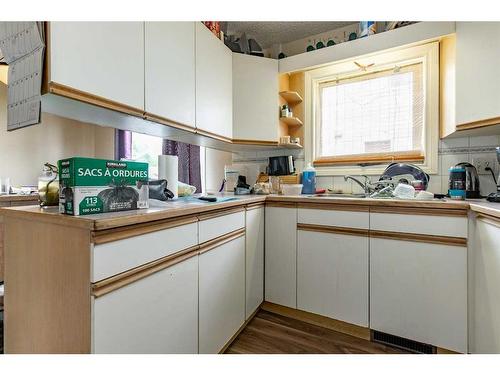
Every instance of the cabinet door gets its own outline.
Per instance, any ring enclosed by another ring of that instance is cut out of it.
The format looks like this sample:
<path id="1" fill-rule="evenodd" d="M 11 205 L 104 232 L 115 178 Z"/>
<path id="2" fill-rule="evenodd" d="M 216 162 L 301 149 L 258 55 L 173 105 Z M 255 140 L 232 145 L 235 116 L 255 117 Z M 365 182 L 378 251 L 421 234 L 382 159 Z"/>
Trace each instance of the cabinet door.
<path id="1" fill-rule="evenodd" d="M 145 111 L 149 113 L 195 128 L 195 22 L 145 22 Z"/>
<path id="2" fill-rule="evenodd" d="M 263 207 L 261 208 L 251 209 L 246 212 L 246 312 L 245 317 L 248 319 L 252 313 L 256 310 L 263 301 L 264 287 L 264 218 L 265 212 Z"/>
<path id="3" fill-rule="evenodd" d="M 368 237 L 355 236 L 299 230 L 297 236 L 297 308 L 303 310 L 361 326 L 368 327 L 368 276 L 369 270 Z"/>
<path id="4" fill-rule="evenodd" d="M 265 229 L 265 300 L 271 302 L 293 308 L 297 308 L 296 297 L 296 258 L 297 252 L 296 245 L 297 223 L 297 208 L 273 207 L 266 207 Z"/>
<path id="5" fill-rule="evenodd" d="M 278 60 L 265 58 L 254 56 L 235 53 L 232 58 L 233 64 L 233 138 L 238 139 L 269 141 L 277 142 L 278 138 L 278 112 L 279 108 L 278 93 L 279 89 L 278 84 Z"/>
<path id="6" fill-rule="evenodd" d="M 196 127 L 201 130 L 217 135 L 228 138 L 232 138 L 232 52 L 201 23 L 196 21 Z"/>
<path id="7" fill-rule="evenodd" d="M 385 239 L 370 238 L 370 328 L 417 341 L 460 352 L 467 352 L 467 248 L 463 247 Z"/>
<path id="8" fill-rule="evenodd" d="M 245 319 L 245 236 L 236 239 L 200 255 L 199 276 L 199 352 L 207 354 L 212 353 L 218 353 L 244 323 Z"/>
<path id="9" fill-rule="evenodd" d="M 92 340 L 94 353 L 142 353 L 146 354 L 161 353 L 198 353 L 198 255 L 173 266 L 153 274 L 101 297 L 95 298 L 93 306 L 93 331 Z"/>
<path id="10" fill-rule="evenodd" d="M 500 116 L 500 76 L 498 72 L 498 63 L 500 59 L 500 22 L 456 22 L 456 120 L 457 124 L 463 124 L 481 120 L 492 119 Z"/>
<path id="11" fill-rule="evenodd" d="M 144 22 L 50 22 L 50 77 L 53 82 L 68 86 L 72 88 L 139 109 L 144 109 Z"/>
<path id="12" fill-rule="evenodd" d="M 499 289 L 500 283 L 500 222 L 481 218 L 476 220 L 474 245 L 471 252 L 472 262 L 472 271 L 470 274 L 473 295 L 470 299 L 472 303 L 470 311 L 473 319 L 470 319 L 472 325 L 471 330 L 470 351 L 473 353 L 500 353 L 500 293 Z"/>

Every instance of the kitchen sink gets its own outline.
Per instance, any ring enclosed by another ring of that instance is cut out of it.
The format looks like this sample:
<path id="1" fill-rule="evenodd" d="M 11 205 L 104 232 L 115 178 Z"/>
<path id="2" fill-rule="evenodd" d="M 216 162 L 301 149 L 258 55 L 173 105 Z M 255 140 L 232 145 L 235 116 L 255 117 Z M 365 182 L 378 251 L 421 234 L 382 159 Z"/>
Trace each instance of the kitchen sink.
<path id="1" fill-rule="evenodd" d="M 308 196 L 310 197 L 331 198 L 366 198 L 367 196 L 366 194 L 362 193 L 357 194 L 347 193 L 329 193 L 327 194 L 316 194 Z"/>

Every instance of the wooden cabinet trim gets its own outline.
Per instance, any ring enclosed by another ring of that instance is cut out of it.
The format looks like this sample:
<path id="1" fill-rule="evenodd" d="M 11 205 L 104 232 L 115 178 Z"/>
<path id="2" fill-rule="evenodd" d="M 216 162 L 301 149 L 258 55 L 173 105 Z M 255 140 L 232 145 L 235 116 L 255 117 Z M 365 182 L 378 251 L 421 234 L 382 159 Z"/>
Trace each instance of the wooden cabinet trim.
<path id="1" fill-rule="evenodd" d="M 307 224 L 297 223 L 297 230 L 307 231 L 328 233 L 337 234 L 357 236 L 361 236 L 368 237 L 369 235 L 369 230 L 367 229 L 350 228 L 334 226 L 327 226 L 311 224 Z"/>
<path id="2" fill-rule="evenodd" d="M 436 208 L 414 207 L 394 207 L 374 206 L 369 209 L 370 213 L 383 213 L 394 214 L 417 215 L 436 216 L 440 216 L 467 217 L 468 210 L 467 207 L 461 207 L 456 209 L 448 208 Z"/>
<path id="3" fill-rule="evenodd" d="M 120 112 L 134 116 L 144 118 L 144 112 L 143 110 L 114 101 L 67 86 L 54 82 L 49 82 L 48 87 L 48 91 L 53 94 L 66 97 L 72 99 L 89 104 Z"/>
<path id="4" fill-rule="evenodd" d="M 232 139 L 232 143 L 234 144 L 243 145 L 254 145 L 276 147 L 280 144 L 276 141 L 254 140 L 248 139 L 247 139 Z"/>
<path id="5" fill-rule="evenodd" d="M 476 129 L 491 126 L 500 124 L 500 115 L 499 117 L 489 118 L 467 123 L 458 124 L 456 127 L 457 131 Z"/>
<path id="6" fill-rule="evenodd" d="M 92 284 L 92 295 L 97 298 L 102 296 L 115 290 L 123 287 L 148 276 L 155 273 L 179 263 L 194 256 L 198 255 L 199 246 L 197 245 L 145 264 Z"/>
<path id="7" fill-rule="evenodd" d="M 144 117 L 146 120 L 158 123 L 169 126 L 174 128 L 192 133 L 193 133 L 197 132 L 195 128 L 191 126 L 165 118 L 151 113 L 145 112 Z"/>
<path id="8" fill-rule="evenodd" d="M 196 133 L 202 135 L 221 141 L 229 143 L 232 143 L 233 141 L 232 139 L 227 137 L 223 136 L 207 131 L 197 128 L 196 129 Z"/>
<path id="9" fill-rule="evenodd" d="M 301 202 L 296 206 L 300 209 L 316 209 L 320 210 L 343 211 L 365 212 L 369 212 L 369 206 L 359 205 L 340 204 L 334 203 L 311 203 Z"/>
<path id="10" fill-rule="evenodd" d="M 200 244 L 199 249 L 199 253 L 200 255 L 222 245 L 240 237 L 244 236 L 246 232 L 246 228 L 242 228 L 226 234 Z"/>
<path id="11" fill-rule="evenodd" d="M 384 239 L 406 241 L 426 243 L 448 245 L 452 246 L 467 247 L 467 238 L 453 237 L 422 234 L 405 233 L 388 231 L 374 230 L 370 230 L 369 233 L 370 238 L 379 238 Z"/>
<path id="12" fill-rule="evenodd" d="M 297 208 L 297 204 L 295 203 L 289 202 L 271 201 L 266 201 L 265 205 L 267 206 L 265 207 L 272 207 L 291 208 Z"/>
<path id="13" fill-rule="evenodd" d="M 198 215 L 198 217 L 199 221 L 203 221 L 235 213 L 240 212 L 244 212 L 246 207 L 242 206 L 241 206 L 233 208 L 225 209 Z"/>
<path id="14" fill-rule="evenodd" d="M 500 228 L 500 219 L 496 217 L 489 215 L 481 213 L 476 216 L 477 220 L 481 221 L 494 226 L 498 228 Z"/>
<path id="15" fill-rule="evenodd" d="M 253 210 L 256 209 L 263 208 L 265 207 L 265 203 L 261 202 L 258 203 L 250 204 L 245 207 L 247 211 Z"/>
<path id="16" fill-rule="evenodd" d="M 149 233 L 198 222 L 198 219 L 195 215 L 186 217 L 162 220 L 156 222 L 132 225 L 131 226 L 121 227 L 115 229 L 111 229 L 92 232 L 92 240 L 94 244 L 102 244 L 141 235 Z"/>

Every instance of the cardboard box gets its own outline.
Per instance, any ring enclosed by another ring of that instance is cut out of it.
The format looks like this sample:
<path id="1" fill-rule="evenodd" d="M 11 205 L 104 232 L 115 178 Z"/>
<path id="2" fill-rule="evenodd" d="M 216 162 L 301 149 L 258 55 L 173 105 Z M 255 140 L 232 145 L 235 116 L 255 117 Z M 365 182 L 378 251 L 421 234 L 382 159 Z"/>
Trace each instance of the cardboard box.
<path id="1" fill-rule="evenodd" d="M 59 212 L 76 216 L 137 209 L 148 208 L 149 193 L 148 188 L 148 164 L 146 163 L 75 157 L 58 161 L 60 187 Z"/>

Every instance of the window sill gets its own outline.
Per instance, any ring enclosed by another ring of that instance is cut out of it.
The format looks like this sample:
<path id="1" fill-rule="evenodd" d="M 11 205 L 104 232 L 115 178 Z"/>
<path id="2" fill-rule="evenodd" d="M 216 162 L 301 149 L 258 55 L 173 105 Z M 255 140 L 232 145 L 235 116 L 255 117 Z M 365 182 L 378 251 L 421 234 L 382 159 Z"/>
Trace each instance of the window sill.
<path id="1" fill-rule="evenodd" d="M 313 161 L 314 166 L 354 166 L 352 167 L 361 166 L 369 166 L 375 164 L 398 162 L 422 163 L 425 161 L 425 157 L 421 153 L 409 152 L 404 153 L 386 154 L 379 154 L 349 155 L 333 157 L 326 157 L 317 159 Z"/>

